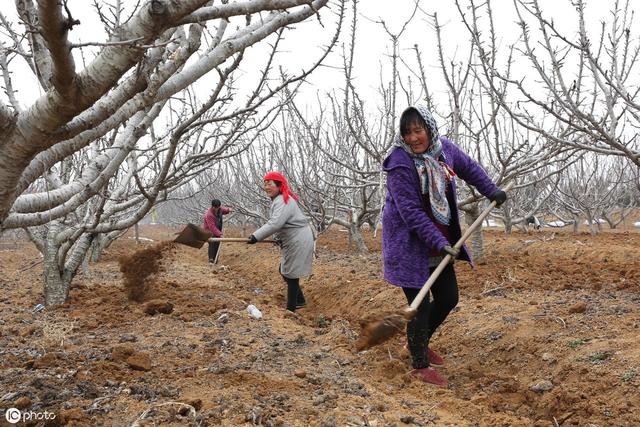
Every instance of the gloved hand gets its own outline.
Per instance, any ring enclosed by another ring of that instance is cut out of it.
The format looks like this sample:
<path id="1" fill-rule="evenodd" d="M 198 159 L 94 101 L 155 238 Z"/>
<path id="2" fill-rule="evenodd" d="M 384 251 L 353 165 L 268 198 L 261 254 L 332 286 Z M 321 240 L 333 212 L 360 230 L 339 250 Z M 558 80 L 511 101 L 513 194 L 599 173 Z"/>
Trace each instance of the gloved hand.
<path id="1" fill-rule="evenodd" d="M 499 190 L 489 199 L 493 202 L 494 200 L 496 203 L 496 207 L 497 207 L 503 204 L 507 199 L 507 195 L 503 190 Z"/>
<path id="2" fill-rule="evenodd" d="M 459 255 L 460 253 L 460 249 L 451 246 L 445 245 L 447 246 L 444 246 L 441 252 L 442 256 L 451 255 L 452 257 L 451 262 L 456 259 Z"/>
<path id="3" fill-rule="evenodd" d="M 253 244 L 257 243 L 257 240 L 255 236 L 253 235 L 251 235 L 248 237 L 247 244 Z"/>

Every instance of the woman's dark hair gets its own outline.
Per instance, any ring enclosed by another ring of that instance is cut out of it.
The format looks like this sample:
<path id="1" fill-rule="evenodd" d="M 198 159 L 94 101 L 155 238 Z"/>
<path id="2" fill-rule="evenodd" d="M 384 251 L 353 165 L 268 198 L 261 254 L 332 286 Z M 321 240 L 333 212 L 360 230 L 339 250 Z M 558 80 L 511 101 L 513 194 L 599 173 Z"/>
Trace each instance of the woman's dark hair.
<path id="1" fill-rule="evenodd" d="M 213 199 L 211 203 L 211 206 L 214 207 L 220 207 L 221 205 L 221 201 L 218 199 Z"/>
<path id="2" fill-rule="evenodd" d="M 405 110 L 402 114 L 400 120 L 400 133 L 403 137 L 407 133 L 408 127 L 413 124 L 426 130 L 430 132 L 430 131 L 424 119 L 420 114 L 417 109 L 412 107 Z"/>

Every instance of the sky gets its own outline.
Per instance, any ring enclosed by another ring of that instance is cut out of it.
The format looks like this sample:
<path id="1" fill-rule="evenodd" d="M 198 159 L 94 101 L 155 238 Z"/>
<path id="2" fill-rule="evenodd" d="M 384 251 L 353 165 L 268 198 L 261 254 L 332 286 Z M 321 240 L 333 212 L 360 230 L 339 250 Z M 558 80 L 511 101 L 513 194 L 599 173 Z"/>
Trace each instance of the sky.
<path id="1" fill-rule="evenodd" d="M 381 74 L 383 80 L 389 76 L 389 63 L 388 56 L 391 51 L 390 37 L 380 22 L 384 21 L 389 31 L 397 35 L 415 10 L 414 0 L 360 0 L 358 4 L 356 49 L 354 77 L 356 86 L 362 94 L 374 93 L 380 84 Z M 436 13 L 443 28 L 446 60 L 465 61 L 469 47 L 469 34 L 461 24 L 458 11 L 453 0 L 432 1 L 420 0 L 419 9 L 400 37 L 400 54 L 415 64 L 415 56 L 411 51 L 413 45 L 418 44 L 424 55 L 423 59 L 432 88 L 436 96 L 446 97 L 447 90 L 442 79 L 436 56 L 436 40 L 431 15 Z M 310 64 L 319 53 L 320 46 L 328 44 L 335 28 L 334 13 L 321 12 L 323 28 L 315 18 L 299 24 L 287 34 L 279 62 L 292 71 L 296 71 Z M 317 92 L 324 93 L 344 86 L 344 75 L 339 69 L 342 65 L 341 52 L 348 42 L 352 5 L 348 4 L 347 16 L 338 46 L 326 62 L 326 66 L 315 71 L 303 93 L 313 102 Z M 69 0 L 68 5 L 74 17 L 80 20 L 81 24 L 73 29 L 69 36 L 72 42 L 105 41 L 101 25 L 88 0 Z M 506 45 L 511 44 L 518 31 L 512 0 L 495 0 L 492 2 L 501 44 Z M 19 78 L 30 73 L 23 64 L 14 74 L 14 85 L 19 88 L 19 99 L 26 107 L 42 94 L 31 79 Z M 562 18 L 575 15 L 571 6 L 571 0 L 540 0 L 542 10 L 551 17 Z M 587 1 L 587 17 L 592 27 L 608 12 L 612 1 Z M 262 44 L 248 49 L 247 60 L 241 67 L 248 76 L 262 65 L 261 56 L 266 50 Z M 571 31 L 575 24 L 572 19 L 559 19 L 557 23 Z M 11 21 L 16 22 L 14 5 L 2 11 Z M 83 60 L 78 54 L 76 66 L 81 69 Z M 335 1 L 331 0 L 331 10 L 337 10 Z M 469 0 L 460 0 L 465 5 Z M 85 58 L 90 61 L 88 53 Z"/>
<path id="2" fill-rule="evenodd" d="M 436 82 L 432 87 L 435 92 L 445 96 L 447 91 L 437 59 L 437 40 L 434 28 L 433 14 L 437 14 L 441 26 L 445 57 L 447 61 L 467 61 L 470 44 L 470 34 L 462 22 L 454 0 L 444 0 L 438 1 L 420 0 L 418 10 L 406 27 L 399 40 L 400 55 L 415 64 L 414 44 L 418 44 L 423 54 L 422 60 L 429 78 Z M 375 90 L 379 87 L 381 69 L 384 76 L 389 76 L 389 56 L 392 50 L 392 43 L 390 37 L 380 22 L 384 21 L 389 32 L 398 35 L 414 12 L 415 4 L 413 0 L 382 1 L 378 0 L 361 0 L 358 4 L 358 29 L 356 41 L 355 72 L 356 84 L 363 92 Z M 499 44 L 505 47 L 513 43 L 520 33 L 515 10 L 512 0 L 492 0 L 492 6 Z M 543 13 L 556 21 L 557 26 L 571 35 L 577 31 L 576 13 L 569 0 L 538 0 Z M 612 1 L 587 0 L 586 18 L 587 28 L 597 32 L 599 21 L 608 15 Z M 338 80 L 342 86 L 342 73 L 325 70 L 312 76 L 311 82 L 320 89 L 331 88 Z M 303 35 L 296 37 L 300 45 L 297 56 L 312 52 L 304 48 L 303 41 L 317 37 L 319 27 L 315 21 L 303 23 L 306 28 L 299 28 L 309 34 L 308 38 Z M 338 67 L 342 65 L 339 48 L 328 61 L 329 65 Z M 350 22 L 346 22 L 340 42 L 348 41 Z M 460 0 L 461 5 L 468 4 L 468 0 Z M 463 7 L 464 13 L 469 13 L 468 8 Z M 485 3 L 480 0 L 475 3 Z"/>

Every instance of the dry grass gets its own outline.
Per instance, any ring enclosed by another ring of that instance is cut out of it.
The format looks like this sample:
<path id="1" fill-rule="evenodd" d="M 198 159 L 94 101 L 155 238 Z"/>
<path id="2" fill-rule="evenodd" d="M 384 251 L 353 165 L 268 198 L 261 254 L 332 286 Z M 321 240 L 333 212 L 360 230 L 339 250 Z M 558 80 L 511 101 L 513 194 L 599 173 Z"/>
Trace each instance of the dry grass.
<path id="1" fill-rule="evenodd" d="M 48 348 L 55 347 L 64 347 L 65 341 L 76 326 L 76 321 L 70 321 L 65 319 L 61 319 L 49 316 L 38 321 L 42 331 L 42 336 L 43 346 Z"/>

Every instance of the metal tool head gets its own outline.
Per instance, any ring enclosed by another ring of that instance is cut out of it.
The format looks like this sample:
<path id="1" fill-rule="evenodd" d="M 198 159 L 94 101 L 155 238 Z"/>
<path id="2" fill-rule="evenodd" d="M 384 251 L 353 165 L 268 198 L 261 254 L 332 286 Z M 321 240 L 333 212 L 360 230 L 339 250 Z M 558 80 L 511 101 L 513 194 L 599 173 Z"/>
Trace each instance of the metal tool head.
<path id="1" fill-rule="evenodd" d="M 208 239 L 212 237 L 211 233 L 198 226 L 194 224 L 188 223 L 184 228 L 177 236 L 174 240 L 174 242 L 182 244 L 198 249 L 202 247 L 208 240 Z"/>

